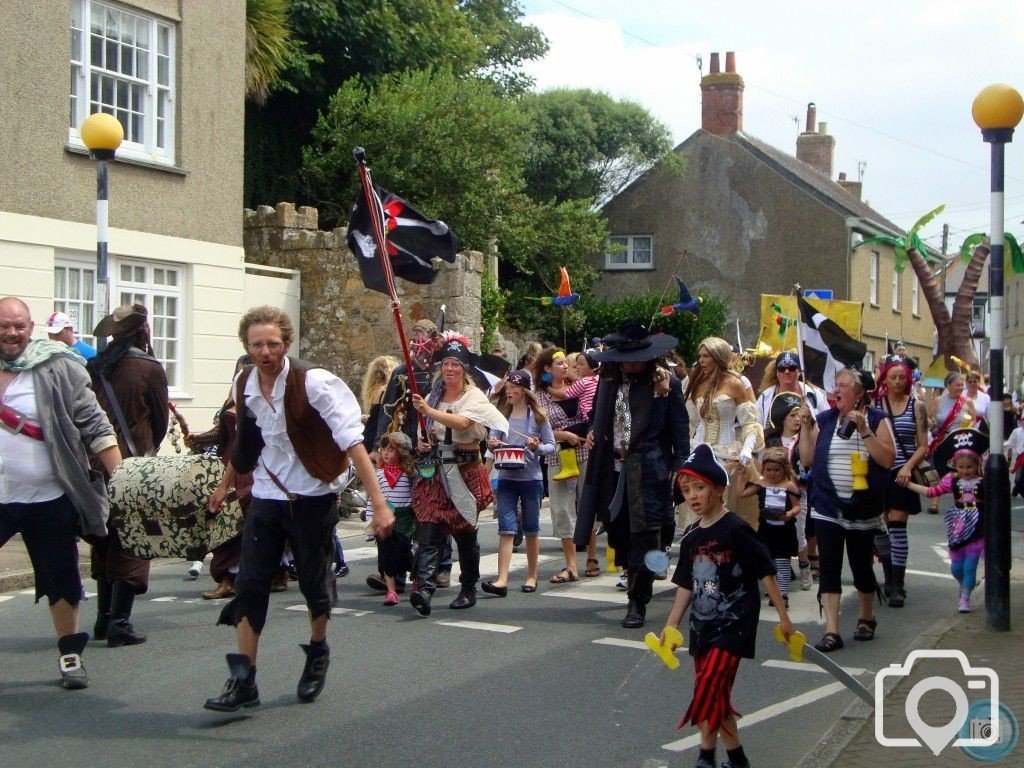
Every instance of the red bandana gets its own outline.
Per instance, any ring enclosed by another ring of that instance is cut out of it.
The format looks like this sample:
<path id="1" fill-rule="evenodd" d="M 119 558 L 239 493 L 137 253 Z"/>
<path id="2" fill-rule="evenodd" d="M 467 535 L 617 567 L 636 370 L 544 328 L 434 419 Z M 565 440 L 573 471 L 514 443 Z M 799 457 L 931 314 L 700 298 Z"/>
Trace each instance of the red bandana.
<path id="1" fill-rule="evenodd" d="M 390 488 L 394 488 L 403 472 L 401 466 L 393 464 L 383 464 L 381 468 L 384 474 L 385 479 Z"/>

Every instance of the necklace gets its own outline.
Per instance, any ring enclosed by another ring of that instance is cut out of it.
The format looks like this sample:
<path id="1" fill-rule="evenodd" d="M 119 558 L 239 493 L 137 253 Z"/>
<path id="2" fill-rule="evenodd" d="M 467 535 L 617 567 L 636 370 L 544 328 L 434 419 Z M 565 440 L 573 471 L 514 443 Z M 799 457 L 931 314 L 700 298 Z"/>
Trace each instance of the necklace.
<path id="1" fill-rule="evenodd" d="M 728 512 L 728 509 L 723 508 L 714 518 L 709 521 L 705 522 L 705 518 L 701 518 L 699 525 L 702 528 L 708 528 L 712 526 L 722 519 Z"/>

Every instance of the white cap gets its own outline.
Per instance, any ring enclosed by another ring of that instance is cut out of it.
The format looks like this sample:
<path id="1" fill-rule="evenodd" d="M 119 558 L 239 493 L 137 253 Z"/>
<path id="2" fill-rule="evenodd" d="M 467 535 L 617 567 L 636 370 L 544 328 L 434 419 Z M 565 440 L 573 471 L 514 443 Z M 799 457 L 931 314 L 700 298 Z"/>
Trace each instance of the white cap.
<path id="1" fill-rule="evenodd" d="M 46 329 L 48 334 L 58 334 L 66 328 L 72 328 L 74 331 L 74 325 L 65 313 L 59 312 L 54 312 L 48 317 Z"/>

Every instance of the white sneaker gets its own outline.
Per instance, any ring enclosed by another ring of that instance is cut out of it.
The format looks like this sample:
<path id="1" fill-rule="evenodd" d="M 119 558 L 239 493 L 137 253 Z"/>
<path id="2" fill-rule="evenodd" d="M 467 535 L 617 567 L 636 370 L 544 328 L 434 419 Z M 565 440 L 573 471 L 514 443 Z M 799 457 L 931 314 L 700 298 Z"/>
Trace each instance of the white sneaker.
<path id="1" fill-rule="evenodd" d="M 810 590 L 813 585 L 813 580 L 809 566 L 800 566 L 800 588 L 805 591 Z"/>
<path id="2" fill-rule="evenodd" d="M 618 580 L 615 585 L 617 589 L 624 590 L 622 591 L 628 590 L 628 577 L 626 573 L 620 572 Z"/>
<path id="3" fill-rule="evenodd" d="M 202 571 L 203 567 L 203 560 L 195 560 L 191 565 L 187 572 L 189 578 L 193 579 L 198 579 Z"/>
<path id="4" fill-rule="evenodd" d="M 375 535 L 371 533 L 367 533 L 364 538 L 366 542 L 371 542 L 375 540 Z"/>

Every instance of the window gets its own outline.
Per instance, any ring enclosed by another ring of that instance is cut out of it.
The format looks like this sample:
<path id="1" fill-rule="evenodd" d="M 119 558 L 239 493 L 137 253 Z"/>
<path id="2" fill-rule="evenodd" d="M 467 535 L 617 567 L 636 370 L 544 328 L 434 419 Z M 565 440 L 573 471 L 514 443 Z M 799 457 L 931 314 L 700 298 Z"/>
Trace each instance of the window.
<path id="1" fill-rule="evenodd" d="M 892 273 L 892 310 L 895 312 L 901 312 L 901 274 L 894 269 Z"/>
<path id="2" fill-rule="evenodd" d="M 911 309 L 913 316 L 918 317 L 920 316 L 920 308 L 919 304 L 920 296 L 920 288 L 919 279 L 915 273 L 912 281 L 911 304 Z"/>
<path id="3" fill-rule="evenodd" d="M 122 157 L 168 165 L 174 165 L 175 29 L 172 24 L 98 0 L 71 0 L 69 144 L 84 147 L 79 134 L 79 126 L 90 114 L 101 111 L 114 115 L 124 127 L 125 139 L 118 151 Z"/>
<path id="4" fill-rule="evenodd" d="M 614 270 L 653 269 L 653 238 L 649 235 L 630 235 L 628 236 L 615 236 L 609 237 L 606 255 L 605 269 Z"/>
<path id="5" fill-rule="evenodd" d="M 183 324 L 184 316 L 182 302 L 183 271 L 181 267 L 125 261 L 119 263 L 116 284 L 112 286 L 112 295 L 117 297 L 116 305 L 143 304 L 149 311 L 149 322 L 154 355 L 164 366 L 171 388 L 180 386 L 182 358 L 181 340 L 183 336 Z"/>
<path id="6" fill-rule="evenodd" d="M 54 271 L 54 311 L 65 313 L 74 325 L 75 330 L 81 340 L 95 347 L 95 341 L 91 334 L 98 320 L 95 315 L 95 294 L 96 278 L 95 267 L 79 262 L 57 262 Z"/>
<path id="7" fill-rule="evenodd" d="M 871 305 L 878 306 L 878 288 L 879 266 L 879 253 L 872 251 L 870 259 L 870 268 L 869 277 L 870 281 L 869 288 L 869 301 Z"/>
<path id="8" fill-rule="evenodd" d="M 976 298 L 972 307 L 971 328 L 973 338 L 985 338 L 987 334 L 986 329 L 986 316 L 988 312 L 987 301 L 987 297 L 980 299 Z"/>

